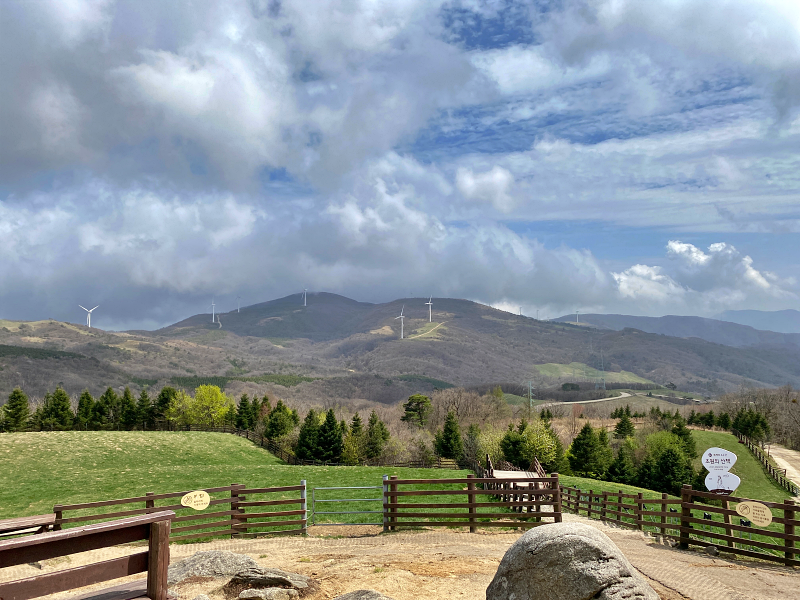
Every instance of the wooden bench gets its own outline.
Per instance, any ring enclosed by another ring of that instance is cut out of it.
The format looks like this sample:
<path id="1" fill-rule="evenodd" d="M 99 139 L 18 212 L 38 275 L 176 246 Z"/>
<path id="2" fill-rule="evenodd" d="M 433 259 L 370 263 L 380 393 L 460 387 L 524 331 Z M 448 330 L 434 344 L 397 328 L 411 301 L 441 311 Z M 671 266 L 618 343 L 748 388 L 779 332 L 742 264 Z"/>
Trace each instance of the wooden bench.
<path id="1" fill-rule="evenodd" d="M 97 600 L 130 600 L 134 599 L 167 600 L 167 571 L 169 563 L 169 537 L 171 522 L 175 515 L 174 511 L 161 511 L 155 513 L 81 527 L 0 541 L 0 568 L 16 566 L 87 551 L 148 539 L 149 550 L 114 559 L 0 584 L 0 600 L 26 600 L 145 572 L 147 580 L 81 595 L 83 599 L 93 598 Z"/>
<path id="2" fill-rule="evenodd" d="M 0 520 L 0 537 L 30 533 L 42 533 L 53 529 L 56 515 L 52 513 L 51 514 L 39 515 L 2 520 Z"/>

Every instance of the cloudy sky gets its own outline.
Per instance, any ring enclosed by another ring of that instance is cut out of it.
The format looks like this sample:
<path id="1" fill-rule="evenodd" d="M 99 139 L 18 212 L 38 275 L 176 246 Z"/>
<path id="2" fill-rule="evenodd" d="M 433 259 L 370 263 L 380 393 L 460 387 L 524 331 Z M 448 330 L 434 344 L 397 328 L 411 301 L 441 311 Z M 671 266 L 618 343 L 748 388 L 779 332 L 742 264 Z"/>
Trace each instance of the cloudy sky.
<path id="1" fill-rule="evenodd" d="M 212 296 L 222 310 L 286 295 L 308 287 L 375 302 L 407 296 L 463 297 L 548 318 L 572 311 L 712 315 L 725 309 L 796 309 L 800 295 L 800 6 L 796 0 L 456 0 L 452 1 L 146 0 L 1 0 L 0 19 L 0 318 L 84 321 L 79 305 L 100 305 L 92 323 L 103 328 L 155 327 L 210 309 Z"/>

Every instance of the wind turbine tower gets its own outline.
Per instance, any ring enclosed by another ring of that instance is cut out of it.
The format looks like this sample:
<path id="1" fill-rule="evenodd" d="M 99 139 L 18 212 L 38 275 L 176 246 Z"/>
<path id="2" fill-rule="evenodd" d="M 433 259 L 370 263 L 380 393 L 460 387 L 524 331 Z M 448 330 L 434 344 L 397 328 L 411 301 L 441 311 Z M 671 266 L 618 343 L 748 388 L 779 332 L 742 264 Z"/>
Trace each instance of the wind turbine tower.
<path id="1" fill-rule="evenodd" d="M 211 302 L 212 312 L 212 323 L 215 323 L 215 305 L 213 297 L 212 299 L 212 304 Z"/>
<path id="2" fill-rule="evenodd" d="M 432 322 L 432 295 L 429 300 L 429 302 L 425 303 L 425 304 L 429 306 L 429 322 Z"/>
<path id="3" fill-rule="evenodd" d="M 579 324 L 579 310 L 576 309 L 576 324 Z"/>
<path id="4" fill-rule="evenodd" d="M 400 316 L 394 318 L 396 319 L 400 319 L 401 321 L 401 340 L 404 339 L 404 314 L 403 316 L 404 309 L 404 305 L 402 306 Z"/>
<path id="5" fill-rule="evenodd" d="M 240 311 L 240 302 L 241 296 L 237 296 L 237 313 L 241 312 Z"/>
<path id="6" fill-rule="evenodd" d="M 99 307 L 99 305 L 90 310 L 80 305 L 78 306 L 87 312 L 87 322 L 86 320 L 87 327 L 91 328 L 91 315 L 92 311 Z"/>
<path id="7" fill-rule="evenodd" d="M 307 306 L 307 289 L 304 289 L 303 296 L 303 305 L 304 307 Z"/>

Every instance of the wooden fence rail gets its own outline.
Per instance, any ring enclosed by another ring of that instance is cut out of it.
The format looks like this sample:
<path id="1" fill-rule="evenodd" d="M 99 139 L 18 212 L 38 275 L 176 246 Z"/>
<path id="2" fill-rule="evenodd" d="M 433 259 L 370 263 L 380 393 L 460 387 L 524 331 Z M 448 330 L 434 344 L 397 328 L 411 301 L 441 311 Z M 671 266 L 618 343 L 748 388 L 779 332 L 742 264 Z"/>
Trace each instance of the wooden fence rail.
<path id="1" fill-rule="evenodd" d="M 496 478 L 480 478 L 470 475 L 466 478 L 436 479 L 398 479 L 395 475 L 390 478 L 384 477 L 384 503 L 383 514 L 384 532 L 404 527 L 469 527 L 472 533 L 479 527 L 503 527 L 526 528 L 542 524 L 542 518 L 549 518 L 556 522 L 561 522 L 561 501 L 557 474 L 544 478 L 527 477 L 523 474 L 517 478 L 503 480 L 500 484 Z M 430 497 L 432 502 L 401 501 L 410 498 Z M 466 497 L 466 502 L 455 499 L 461 496 Z M 513 512 L 501 511 L 505 507 Z M 499 497 L 496 502 L 490 497 Z M 546 511 L 542 509 L 547 506 L 551 509 Z"/>
<path id="2" fill-rule="evenodd" d="M 781 503 L 759 501 L 773 511 L 773 524 L 768 528 L 753 527 L 750 522 L 739 517 L 731 505 L 751 499 L 719 495 L 692 489 L 689 484 L 682 488 L 682 498 L 671 498 L 665 493 L 659 498 L 644 498 L 642 494 L 587 490 L 561 486 L 562 509 L 628 527 L 653 531 L 678 541 L 683 549 L 694 545 L 705 546 L 716 545 L 726 552 L 800 567 L 800 536 L 795 534 L 795 529 L 800 523 L 795 517 L 799 507 L 790 498 Z"/>
<path id="3" fill-rule="evenodd" d="M 186 541 L 194 539 L 223 536 L 240 537 L 250 537 L 267 534 L 292 534 L 305 532 L 307 519 L 306 492 L 306 483 L 305 479 L 295 486 L 252 488 L 239 484 L 204 489 L 208 494 L 221 497 L 212 497 L 208 510 L 198 511 L 184 507 L 177 500 L 189 491 L 154 494 L 149 492 L 142 496 L 67 505 L 63 504 L 55 505 L 53 510 L 55 514 L 54 530 L 58 531 L 66 524 L 85 523 L 146 514 L 167 510 L 182 512 L 172 520 L 171 541 Z M 254 512 L 254 507 L 280 506 L 299 505 L 296 509 Z M 126 510 L 98 511 L 107 507 L 125 507 Z M 79 512 L 74 516 L 63 516 L 68 512 Z M 296 492 L 286 499 L 287 493 Z"/>
<path id="4" fill-rule="evenodd" d="M 740 443 L 744 444 L 759 461 L 769 475 L 782 487 L 794 496 L 800 495 L 800 488 L 792 481 L 786 478 L 786 470 L 777 468 L 772 465 L 768 457 L 763 451 L 761 447 L 747 436 L 738 431 L 733 428 L 732 432 L 738 439 Z"/>
<path id="5" fill-rule="evenodd" d="M 0 541 L 0 568 L 20 565 L 141 540 L 149 540 L 149 546 L 147 550 L 118 558 L 10 582 L 0 583 L 0 599 L 5 600 L 26 600 L 140 573 L 147 572 L 147 580 L 103 590 L 107 596 L 117 598 L 148 598 L 152 600 L 167 600 L 167 570 L 169 563 L 169 545 L 170 519 L 175 516 L 173 511 L 160 511 L 147 515 L 143 515 L 56 532 L 48 532 L 37 535 Z"/>

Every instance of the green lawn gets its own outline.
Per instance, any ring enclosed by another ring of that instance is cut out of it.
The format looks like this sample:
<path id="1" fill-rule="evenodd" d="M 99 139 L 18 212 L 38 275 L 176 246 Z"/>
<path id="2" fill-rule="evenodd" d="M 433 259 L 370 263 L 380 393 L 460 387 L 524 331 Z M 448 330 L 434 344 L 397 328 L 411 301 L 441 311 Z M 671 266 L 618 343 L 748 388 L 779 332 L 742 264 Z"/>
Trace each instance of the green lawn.
<path id="1" fill-rule="evenodd" d="M 782 502 L 786 499 L 791 497 L 789 493 L 781 487 L 766 473 L 761 464 L 743 444 L 739 444 L 737 438 L 730 433 L 695 430 L 691 430 L 696 443 L 698 457 L 695 461 L 695 468 L 699 469 L 701 465 L 699 456 L 710 447 L 719 447 L 734 452 L 737 456 L 737 460 L 731 471 L 741 479 L 741 486 L 734 492 L 734 496 L 776 502 Z"/>

